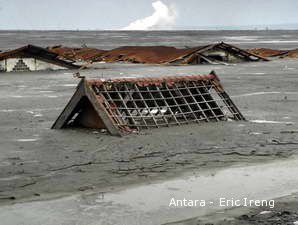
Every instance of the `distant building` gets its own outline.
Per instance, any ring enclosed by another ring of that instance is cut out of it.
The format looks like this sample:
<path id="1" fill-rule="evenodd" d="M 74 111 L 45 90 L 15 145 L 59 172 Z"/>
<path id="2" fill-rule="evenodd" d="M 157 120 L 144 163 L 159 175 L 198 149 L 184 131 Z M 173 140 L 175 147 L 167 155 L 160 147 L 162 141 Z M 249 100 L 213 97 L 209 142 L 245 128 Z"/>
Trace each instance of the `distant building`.
<path id="1" fill-rule="evenodd" d="M 51 52 L 44 48 L 39 47 L 31 45 L 29 45 L 13 50 L 4 52 L 0 52 L 0 72 L 8 72 L 29 71 L 48 70 L 71 69 L 77 69 L 81 66 L 76 65 L 72 62 L 59 59 L 59 55 Z"/>

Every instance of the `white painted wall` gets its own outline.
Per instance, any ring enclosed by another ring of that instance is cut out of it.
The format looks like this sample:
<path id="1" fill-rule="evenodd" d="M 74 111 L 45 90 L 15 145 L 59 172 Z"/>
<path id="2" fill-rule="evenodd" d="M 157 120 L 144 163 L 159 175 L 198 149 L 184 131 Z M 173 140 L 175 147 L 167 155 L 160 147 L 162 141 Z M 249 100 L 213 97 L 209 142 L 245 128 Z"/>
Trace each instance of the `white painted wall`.
<path id="1" fill-rule="evenodd" d="M 52 64 L 45 62 L 32 58 L 12 58 L 8 59 L 0 61 L 0 72 L 1 70 L 1 69 L 7 72 L 12 72 L 13 70 L 13 69 L 19 60 L 22 59 L 25 64 L 29 67 L 30 71 L 43 70 L 53 70 L 66 69 L 66 68 Z"/>
<path id="2" fill-rule="evenodd" d="M 0 61 L 0 72 L 5 71 L 5 60 L 1 60 L 3 61 Z"/>

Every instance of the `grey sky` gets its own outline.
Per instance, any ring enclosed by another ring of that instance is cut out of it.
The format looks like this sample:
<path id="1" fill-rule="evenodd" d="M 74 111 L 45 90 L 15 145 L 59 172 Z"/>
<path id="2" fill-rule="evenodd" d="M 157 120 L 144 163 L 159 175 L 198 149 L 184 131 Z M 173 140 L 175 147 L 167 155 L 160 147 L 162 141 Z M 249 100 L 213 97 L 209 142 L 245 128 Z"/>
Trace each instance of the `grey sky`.
<path id="1" fill-rule="evenodd" d="M 154 0 L 0 0 L 0 29 L 119 29 L 126 26 L 135 20 L 149 16 L 154 12 L 151 5 Z M 245 25 L 298 23 L 298 0 L 161 0 L 168 5 L 174 5 L 178 13 L 175 26 L 179 28 L 188 27 L 221 26 L 240 26 Z"/>

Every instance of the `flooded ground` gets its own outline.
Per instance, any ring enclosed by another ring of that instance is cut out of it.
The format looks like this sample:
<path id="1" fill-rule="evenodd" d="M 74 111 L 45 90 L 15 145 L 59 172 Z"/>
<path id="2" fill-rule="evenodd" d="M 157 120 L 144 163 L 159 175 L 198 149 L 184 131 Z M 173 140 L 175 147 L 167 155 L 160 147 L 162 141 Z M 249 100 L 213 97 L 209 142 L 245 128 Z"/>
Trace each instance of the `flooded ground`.
<path id="1" fill-rule="evenodd" d="M 126 218 L 127 224 L 160 224 L 184 220 L 181 224 L 200 224 L 195 217 L 217 212 L 217 207 L 207 207 L 198 209 L 169 209 L 163 205 L 168 204 L 169 196 L 200 198 L 204 195 L 210 201 L 221 195 L 241 197 L 247 195 L 252 198 L 277 198 L 297 192 L 297 163 L 296 159 L 298 146 L 298 85 L 297 81 L 298 65 L 296 60 L 279 60 L 271 62 L 249 63 L 227 66 L 167 66 L 112 64 L 94 64 L 92 69 L 85 70 L 80 73 L 88 77 L 110 77 L 178 75 L 203 74 L 215 69 L 225 88 L 246 118 L 247 122 L 228 122 L 195 124 L 177 127 L 147 130 L 138 135 L 134 134 L 122 138 L 114 137 L 92 130 L 50 130 L 51 126 L 72 95 L 79 80 L 73 77 L 72 72 L 67 70 L 52 72 L 18 73 L 0 73 L 0 191 L 0 219 L 7 224 L 101 224 L 123 224 L 121 218 Z M 50 45 L 59 43 L 75 45 L 85 42 L 84 38 L 76 38 L 76 32 L 61 39 L 61 33 L 35 33 L 16 35 L 1 32 L 0 48 L 21 46 L 30 36 L 33 44 Z M 279 33 L 271 42 L 275 43 L 281 40 L 288 40 L 273 46 L 279 48 L 294 47 L 293 33 Z M 183 33 L 169 36 L 169 44 L 182 46 L 192 38 L 185 39 Z M 86 39 L 87 44 L 101 48 L 107 42 L 92 41 L 92 31 Z M 121 46 L 123 38 L 115 38 L 106 45 L 115 47 L 116 39 Z M 202 43 L 217 37 L 206 33 Z M 165 32 L 158 43 L 166 43 L 168 40 Z M 140 38 L 131 44 L 150 43 Z M 157 32 L 147 32 L 145 36 L 151 35 L 158 40 Z M 229 34 L 222 33 L 218 39 Z M 240 36 L 237 32 L 228 35 Z M 134 39 L 143 33 L 136 33 Z M 288 39 L 281 35 L 291 35 Z M 252 35 L 248 32 L 240 35 Z"/>

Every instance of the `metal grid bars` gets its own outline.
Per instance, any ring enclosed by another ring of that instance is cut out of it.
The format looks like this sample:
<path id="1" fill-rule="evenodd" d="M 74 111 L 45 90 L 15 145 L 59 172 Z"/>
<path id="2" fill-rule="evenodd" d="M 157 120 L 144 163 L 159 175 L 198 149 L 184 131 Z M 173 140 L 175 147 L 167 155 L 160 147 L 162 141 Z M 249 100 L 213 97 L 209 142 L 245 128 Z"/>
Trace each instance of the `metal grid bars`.
<path id="1" fill-rule="evenodd" d="M 220 84 L 219 80 L 216 75 L 211 74 L 209 75 L 178 77 L 152 78 L 132 78 L 116 79 L 108 81 L 89 81 L 92 90 L 101 101 L 113 123 L 119 130 L 127 132 L 128 131 L 146 129 L 153 127 L 159 128 L 164 126 L 179 125 L 203 121 L 207 122 L 212 121 L 222 121 L 230 118 L 236 120 L 244 120 L 244 118 Z"/>

